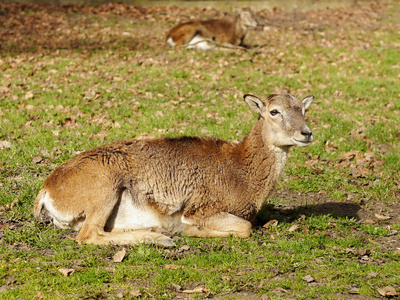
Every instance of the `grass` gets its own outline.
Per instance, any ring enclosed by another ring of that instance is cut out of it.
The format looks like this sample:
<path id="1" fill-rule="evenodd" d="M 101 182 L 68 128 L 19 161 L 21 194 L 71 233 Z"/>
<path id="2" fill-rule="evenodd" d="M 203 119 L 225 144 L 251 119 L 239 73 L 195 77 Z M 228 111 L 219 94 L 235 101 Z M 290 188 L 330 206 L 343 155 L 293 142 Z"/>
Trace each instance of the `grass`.
<path id="1" fill-rule="evenodd" d="M 399 7 L 395 0 L 372 8 L 368 5 L 303 12 L 259 11 L 260 16 L 275 22 L 275 26 L 249 33 L 248 42 L 254 45 L 268 45 L 249 52 L 217 50 L 212 52 L 202 52 L 168 49 L 164 45 L 165 32 L 183 15 L 179 9 L 142 8 L 143 12 L 125 6 L 75 7 L 25 6 L 2 4 L 0 8 L 4 36 L 0 38 L 0 141 L 8 141 L 12 146 L 0 148 L 0 214 L 0 299 L 58 298 L 62 299 L 139 298 L 171 299 L 177 297 L 204 298 L 218 296 L 231 299 L 267 296 L 272 299 L 347 299 L 354 293 L 369 300 L 380 297 L 378 290 L 388 285 L 400 292 L 399 252 L 400 210 L 398 206 L 400 174 L 400 127 L 398 77 L 399 24 L 394 15 Z M 243 93 L 253 93 L 261 97 L 286 90 L 298 97 L 314 94 L 315 100 L 306 114 L 316 140 L 310 147 L 293 149 L 276 193 L 266 204 L 249 239 L 199 239 L 176 236 L 177 249 L 167 250 L 148 245 L 126 246 L 127 253 L 122 263 L 113 262 L 113 256 L 123 247 L 79 245 L 73 240 L 76 232 L 58 230 L 51 223 L 33 220 L 32 206 L 40 186 L 52 170 L 81 151 L 118 140 L 145 136 L 210 135 L 233 141 L 242 139 L 250 129 L 255 119 L 242 100 Z M 185 15 L 204 13 L 196 9 L 183 9 Z M 261 227 L 272 218 L 278 221 L 277 226 Z M 208 10 L 209 17 L 222 15 L 222 10 Z M 71 268 L 74 272 L 66 277 L 58 270 Z M 198 293 L 183 292 L 204 285 Z M 5 208 L 16 200 L 17 204 L 10 211 Z M 17 18 L 8 17 L 13 6 Z M 183 267 L 174 269 L 167 268 L 168 263 Z M 314 278 L 309 282 L 303 278 L 307 274 Z"/>

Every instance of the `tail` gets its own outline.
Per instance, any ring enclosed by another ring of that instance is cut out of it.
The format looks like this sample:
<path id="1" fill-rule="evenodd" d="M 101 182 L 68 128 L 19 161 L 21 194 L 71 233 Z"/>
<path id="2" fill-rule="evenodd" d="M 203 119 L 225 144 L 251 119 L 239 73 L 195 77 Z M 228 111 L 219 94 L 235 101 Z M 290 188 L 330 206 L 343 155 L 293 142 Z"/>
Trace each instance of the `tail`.
<path id="1" fill-rule="evenodd" d="M 36 198 L 34 205 L 34 217 L 37 219 L 39 219 L 42 211 L 44 207 L 44 203 L 43 200 L 45 196 L 47 191 L 45 189 L 41 189 L 39 193 Z"/>

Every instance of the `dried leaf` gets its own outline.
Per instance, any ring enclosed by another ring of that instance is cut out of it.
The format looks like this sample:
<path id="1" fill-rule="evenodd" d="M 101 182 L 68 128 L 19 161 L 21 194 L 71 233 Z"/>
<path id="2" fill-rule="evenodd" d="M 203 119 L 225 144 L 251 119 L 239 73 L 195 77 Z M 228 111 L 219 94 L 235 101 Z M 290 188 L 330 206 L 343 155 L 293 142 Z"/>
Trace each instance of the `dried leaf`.
<path id="1" fill-rule="evenodd" d="M 383 215 L 376 213 L 375 212 L 375 217 L 380 220 L 388 220 L 392 218 L 391 216 Z"/>
<path id="2" fill-rule="evenodd" d="M 189 245 L 185 245 L 181 247 L 176 250 L 177 254 L 178 253 L 184 252 L 190 250 L 190 246 Z"/>
<path id="3" fill-rule="evenodd" d="M 371 272 L 366 275 L 370 278 L 375 278 L 379 276 L 379 273 L 375 272 Z"/>
<path id="4" fill-rule="evenodd" d="M 33 92 L 29 91 L 25 94 L 25 95 L 24 99 L 29 100 L 27 99 L 32 99 L 34 96 Z"/>
<path id="5" fill-rule="evenodd" d="M 32 158 L 32 162 L 36 164 L 37 164 L 39 163 L 43 160 L 41 156 L 36 156 Z"/>
<path id="6" fill-rule="evenodd" d="M 173 270 L 178 269 L 182 269 L 185 267 L 183 266 L 172 264 L 166 264 L 165 267 L 167 269 Z"/>
<path id="7" fill-rule="evenodd" d="M 372 173 L 371 170 L 368 169 L 364 167 L 355 167 L 352 172 L 352 176 L 356 178 L 365 178 Z"/>
<path id="8" fill-rule="evenodd" d="M 358 150 L 352 150 L 354 151 L 350 151 L 344 154 L 339 160 L 339 162 L 348 161 L 349 161 L 355 157 L 359 152 Z"/>
<path id="9" fill-rule="evenodd" d="M 357 287 L 352 287 L 349 291 L 350 294 L 358 294 L 360 289 Z"/>
<path id="10" fill-rule="evenodd" d="M 6 205 L 6 211 L 8 211 L 12 209 L 19 203 L 19 199 L 17 198 L 10 204 Z"/>
<path id="11" fill-rule="evenodd" d="M 142 295 L 140 291 L 136 290 L 131 290 L 133 291 L 130 291 L 129 295 L 135 297 L 140 297 Z"/>
<path id="12" fill-rule="evenodd" d="M 308 275 L 303 276 L 302 279 L 308 283 L 314 282 L 315 280 L 312 276 L 308 274 Z"/>
<path id="13" fill-rule="evenodd" d="M 34 297 L 40 299 L 44 299 L 44 296 L 42 292 L 38 292 Z"/>
<path id="14" fill-rule="evenodd" d="M 299 229 L 299 225 L 295 225 L 297 224 L 290 226 L 288 230 L 289 232 L 293 232 Z"/>
<path id="15" fill-rule="evenodd" d="M 115 254 L 113 258 L 113 261 L 117 263 L 120 262 L 122 262 L 125 257 L 126 253 L 126 249 L 124 248 L 123 248 Z"/>
<path id="16" fill-rule="evenodd" d="M 375 221 L 371 220 L 372 219 L 368 219 L 364 221 L 364 223 L 369 224 L 375 224 Z"/>
<path id="17" fill-rule="evenodd" d="M 386 297 L 387 296 L 397 296 L 398 294 L 395 289 L 396 288 L 394 288 L 390 286 L 387 286 L 381 289 L 378 289 L 378 293 L 381 295 Z"/>
<path id="18" fill-rule="evenodd" d="M 11 143 L 7 141 L 0 141 L 0 149 L 10 149 L 11 147 Z"/>
<path id="19" fill-rule="evenodd" d="M 263 225 L 263 228 L 276 227 L 278 225 L 278 221 L 274 219 L 269 221 Z"/>
<path id="20" fill-rule="evenodd" d="M 179 285 L 172 283 L 172 286 L 176 292 L 180 292 L 182 289 L 183 288 Z"/>
<path id="21" fill-rule="evenodd" d="M 335 151 L 339 148 L 338 147 L 334 145 L 329 141 L 329 140 L 325 142 L 325 147 L 327 152 Z"/>
<path id="22" fill-rule="evenodd" d="M 269 298 L 268 294 L 262 294 L 261 296 L 261 300 L 269 300 Z"/>
<path id="23" fill-rule="evenodd" d="M 207 293 L 210 291 L 203 286 L 199 286 L 197 287 L 192 290 L 183 290 L 182 292 L 187 294 L 198 293 Z"/>
<path id="24" fill-rule="evenodd" d="M 61 273 L 66 277 L 71 276 L 75 271 L 75 269 L 74 269 L 60 268 L 62 269 L 57 270 Z"/>
<path id="25" fill-rule="evenodd" d="M 346 253 L 355 254 L 357 254 L 357 251 L 353 249 L 349 248 L 347 248 L 345 249 Z"/>

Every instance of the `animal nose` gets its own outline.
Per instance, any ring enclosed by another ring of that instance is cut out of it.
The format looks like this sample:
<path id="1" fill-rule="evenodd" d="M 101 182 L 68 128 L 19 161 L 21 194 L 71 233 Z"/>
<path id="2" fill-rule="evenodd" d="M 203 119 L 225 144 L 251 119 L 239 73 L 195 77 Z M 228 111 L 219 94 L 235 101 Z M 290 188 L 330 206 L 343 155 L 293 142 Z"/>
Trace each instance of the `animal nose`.
<path id="1" fill-rule="evenodd" d="M 301 134 L 306 137 L 311 137 L 312 136 L 312 132 L 310 131 L 302 131 Z"/>

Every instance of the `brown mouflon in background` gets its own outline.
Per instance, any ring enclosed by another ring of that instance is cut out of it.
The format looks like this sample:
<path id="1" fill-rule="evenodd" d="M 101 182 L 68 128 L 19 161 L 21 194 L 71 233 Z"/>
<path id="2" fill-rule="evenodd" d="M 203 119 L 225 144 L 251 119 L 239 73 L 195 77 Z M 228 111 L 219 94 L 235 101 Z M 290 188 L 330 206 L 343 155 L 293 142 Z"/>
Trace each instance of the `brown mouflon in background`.
<path id="1" fill-rule="evenodd" d="M 313 140 L 312 133 L 305 120 L 305 111 L 315 97 L 309 96 L 300 101 L 289 94 L 270 95 L 265 102 L 253 95 L 246 94 L 243 99 L 259 116 L 250 132 L 241 143 L 235 144 L 215 138 L 199 137 L 187 137 L 121 141 L 82 152 L 53 171 L 44 183 L 35 201 L 34 214 L 38 219 L 42 211 L 52 218 L 55 225 L 61 228 L 71 228 L 79 230 L 78 241 L 100 244 L 114 243 L 121 244 L 152 242 L 165 247 L 173 247 L 175 243 L 161 231 L 181 232 L 185 235 L 199 237 L 226 237 L 230 234 L 245 238 L 251 234 L 251 223 L 273 190 L 283 170 L 291 146 L 308 146 Z"/>
<path id="2" fill-rule="evenodd" d="M 224 19 L 215 19 L 203 21 L 199 21 L 197 20 L 179 24 L 174 27 L 168 32 L 166 40 L 168 45 L 172 47 L 185 45 L 187 44 L 189 48 L 196 48 L 202 50 L 209 50 L 215 47 L 215 43 L 222 44 L 229 44 L 237 46 L 244 46 L 244 39 L 249 27 L 257 27 L 258 24 L 257 19 L 253 11 L 249 8 L 238 9 L 238 14 L 232 22 Z M 214 43 L 210 43 L 211 40 Z"/>

